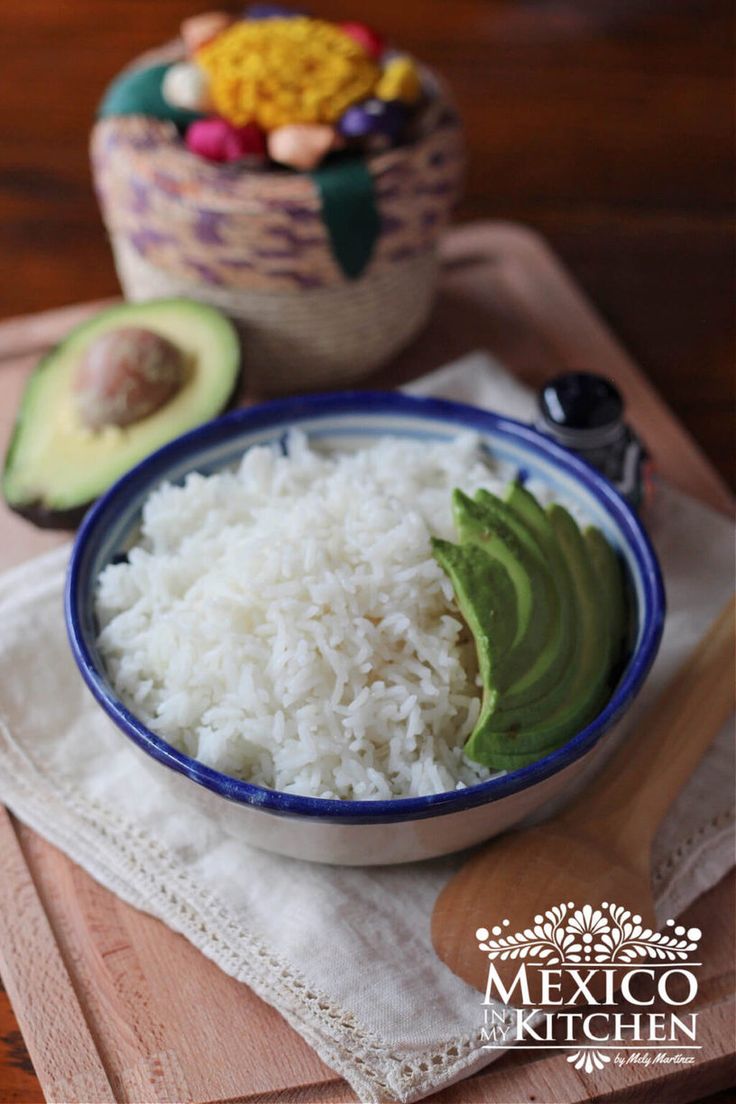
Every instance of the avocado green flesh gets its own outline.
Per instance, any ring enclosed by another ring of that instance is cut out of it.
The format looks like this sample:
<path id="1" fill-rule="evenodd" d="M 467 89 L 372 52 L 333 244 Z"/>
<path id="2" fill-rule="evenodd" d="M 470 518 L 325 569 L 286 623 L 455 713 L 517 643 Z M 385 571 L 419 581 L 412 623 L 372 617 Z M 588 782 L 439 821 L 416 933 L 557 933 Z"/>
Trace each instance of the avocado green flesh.
<path id="1" fill-rule="evenodd" d="M 239 375 L 240 351 L 237 335 L 231 323 L 215 309 L 192 301 L 171 299 L 115 306 L 74 330 L 68 338 L 44 357 L 29 379 L 21 403 L 2 476 L 2 489 L 8 505 L 40 524 L 63 524 L 79 517 L 90 503 L 140 460 L 174 438 L 223 412 L 236 392 Z M 96 431 L 83 426 L 73 400 L 73 381 L 86 347 L 104 332 L 122 326 L 139 326 L 161 334 L 182 351 L 186 368 L 185 383 L 167 403 L 146 417 L 126 427 L 108 426 Z"/>
<path id="2" fill-rule="evenodd" d="M 524 517 L 511 506 L 482 489 L 476 495 L 476 501 L 487 513 L 490 525 L 498 518 L 505 522 L 518 539 L 542 567 L 548 600 L 553 610 L 547 642 L 537 658 L 525 672 L 509 686 L 501 708 L 504 713 L 518 707 L 528 710 L 531 704 L 546 697 L 549 691 L 559 686 L 561 676 L 568 669 L 576 629 L 572 601 L 572 585 L 567 566 L 559 555 L 547 519 L 543 516 L 546 531 L 544 540 L 538 541 Z"/>
<path id="3" fill-rule="evenodd" d="M 602 586 L 604 600 L 608 616 L 612 667 L 617 668 L 624 648 L 626 629 L 626 607 L 623 599 L 624 589 L 621 567 L 614 551 L 601 532 L 593 527 L 587 527 L 583 534 L 594 571 Z"/>
<path id="4" fill-rule="evenodd" d="M 477 646 L 479 666 L 484 685 L 490 682 L 498 665 L 508 653 L 517 631 L 516 597 L 511 579 L 503 565 L 488 559 L 483 551 L 473 546 L 464 546 L 433 538 L 432 543 L 433 554 L 452 582 L 458 604 L 473 634 Z"/>
<path id="5" fill-rule="evenodd" d="M 610 642 L 607 607 L 600 599 L 597 580 L 584 542 L 576 523 L 564 508 L 555 504 L 549 510 L 550 522 L 571 570 L 575 587 L 575 607 L 579 628 L 572 663 L 573 676 L 564 699 L 545 719 L 530 725 L 513 725 L 488 734 L 482 750 L 486 754 L 498 755 L 539 753 L 560 744 L 597 714 L 607 695 L 607 678 L 610 665 Z"/>
<path id="6" fill-rule="evenodd" d="M 511 648 L 495 669 L 494 682 L 499 691 L 506 691 L 535 663 L 549 645 L 550 637 L 554 632 L 557 599 L 552 580 L 537 550 L 518 539 L 512 529 L 486 505 L 473 500 L 456 490 L 453 494 L 454 519 L 462 545 L 473 545 L 482 551 L 491 561 L 500 563 L 510 575 L 516 594 L 518 613 L 517 634 Z"/>
<path id="7" fill-rule="evenodd" d="M 555 664 L 552 673 L 557 678 L 540 680 L 536 687 L 544 691 L 540 694 L 528 694 L 519 704 L 508 700 L 497 711 L 498 727 L 502 730 L 520 726 L 528 727 L 533 723 L 554 715 L 574 687 L 576 667 L 581 655 L 581 621 L 577 614 L 577 598 L 569 564 L 557 540 L 549 515 L 520 483 L 514 482 L 509 487 L 506 497 L 507 504 L 534 532 L 551 566 L 560 591 L 561 613 L 564 623 L 563 631 L 567 637 L 567 647 L 561 650 L 562 664 Z M 609 573 L 609 612 L 617 611 L 622 628 L 624 619 L 623 581 L 615 553 L 598 529 L 591 527 L 587 530 L 606 563 Z M 570 537 L 574 540 L 575 524 L 567 514 Z M 550 749 L 558 744 L 553 742 Z M 538 757 L 539 751 L 532 758 Z"/>
<path id="8" fill-rule="evenodd" d="M 598 530 L 590 526 L 583 535 L 568 511 L 555 503 L 545 511 L 525 488 L 513 482 L 502 501 L 484 490 L 477 493 L 474 501 L 456 490 L 452 498 L 459 545 L 443 542 L 443 556 L 437 558 L 446 571 L 451 549 L 472 550 L 487 557 L 474 559 L 474 572 L 464 575 L 461 600 L 457 580 L 449 571 L 460 607 L 476 640 L 484 692 L 480 717 L 464 749 L 468 758 L 497 769 L 514 769 L 536 761 L 569 739 L 598 714 L 608 698 L 623 652 L 626 618 L 623 576 L 614 550 Z M 516 603 L 515 633 L 506 625 L 503 636 L 504 648 L 497 648 L 491 661 L 482 662 L 477 627 L 485 618 L 484 653 L 495 652 L 491 635 L 510 603 Z M 503 566 L 510 586 L 503 603 L 496 602 L 490 565 Z M 493 605 L 495 620 L 488 620 L 483 606 Z"/>
<path id="9" fill-rule="evenodd" d="M 499 732 L 516 731 L 522 727 L 527 728 L 549 716 L 566 699 L 574 677 L 574 666 L 578 644 L 579 628 L 576 616 L 576 603 L 572 580 L 566 564 L 555 547 L 554 556 L 560 563 L 556 565 L 555 578 L 558 587 L 560 616 L 558 620 L 559 634 L 556 647 L 549 662 L 542 671 L 517 683 L 501 700 L 488 731 Z"/>
<path id="10" fill-rule="evenodd" d="M 483 551 L 471 545 L 462 547 L 433 537 L 432 544 L 433 555 L 451 580 L 460 609 L 474 637 L 483 687 L 483 699 L 478 723 L 482 724 L 485 717 L 492 713 L 496 703 L 497 693 L 494 684 L 494 673 L 511 646 L 517 630 L 517 612 L 515 591 L 509 574 L 501 564 L 489 559 Z"/>

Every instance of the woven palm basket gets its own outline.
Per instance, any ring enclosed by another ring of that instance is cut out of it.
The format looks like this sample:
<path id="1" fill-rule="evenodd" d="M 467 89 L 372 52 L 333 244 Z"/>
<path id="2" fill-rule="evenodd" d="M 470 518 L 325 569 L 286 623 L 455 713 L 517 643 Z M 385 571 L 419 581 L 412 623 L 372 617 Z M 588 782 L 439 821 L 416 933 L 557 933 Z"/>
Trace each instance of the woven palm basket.
<path id="1" fill-rule="evenodd" d="M 248 171 L 236 165 L 215 165 L 188 152 L 173 124 L 143 116 L 124 116 L 100 119 L 93 129 L 91 147 L 94 180 L 123 291 L 130 301 L 181 295 L 209 302 L 230 315 L 242 333 L 246 379 L 254 390 L 271 393 L 343 384 L 371 371 L 407 344 L 426 322 L 433 300 L 438 269 L 436 245 L 457 199 L 462 176 L 463 148 L 458 117 L 439 86 L 414 141 L 368 159 L 380 229 L 367 265 L 357 278 L 346 277 L 336 257 L 322 214 L 320 193 L 311 175 L 287 171 Z"/>

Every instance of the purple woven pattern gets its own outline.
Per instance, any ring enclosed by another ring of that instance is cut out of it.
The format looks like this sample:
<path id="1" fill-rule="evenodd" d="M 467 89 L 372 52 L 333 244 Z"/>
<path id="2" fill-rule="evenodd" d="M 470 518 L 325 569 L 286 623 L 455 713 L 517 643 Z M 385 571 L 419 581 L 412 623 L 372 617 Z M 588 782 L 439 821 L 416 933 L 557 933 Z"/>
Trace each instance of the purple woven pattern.
<path id="1" fill-rule="evenodd" d="M 346 281 L 334 258 L 321 216 L 319 196 L 309 176 L 280 170 L 260 172 L 213 164 L 187 152 L 173 125 L 142 116 L 101 119 L 93 128 L 91 150 L 95 185 L 108 231 L 134 248 L 148 263 L 177 278 L 215 287 L 286 291 L 335 286 Z M 457 202 L 463 171 L 463 145 L 459 122 L 451 106 L 437 103 L 430 133 L 411 144 L 371 158 L 369 164 L 374 180 L 383 229 L 365 276 L 430 250 Z"/>

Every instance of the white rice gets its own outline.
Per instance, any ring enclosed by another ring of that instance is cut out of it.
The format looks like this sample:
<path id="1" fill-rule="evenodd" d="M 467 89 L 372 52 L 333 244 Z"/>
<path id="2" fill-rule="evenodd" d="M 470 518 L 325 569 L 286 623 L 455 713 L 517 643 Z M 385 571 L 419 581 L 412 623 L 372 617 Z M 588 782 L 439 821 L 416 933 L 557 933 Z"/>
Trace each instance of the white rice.
<path id="1" fill-rule="evenodd" d="M 217 770 L 278 790 L 324 798 L 375 799 L 423 795 L 457 789 L 488 776 L 489 771 L 465 759 L 461 751 L 478 715 L 480 695 L 473 643 L 457 609 L 449 581 L 431 555 L 430 535 L 455 539 L 451 516 L 451 490 L 458 485 L 470 494 L 482 486 L 498 492 L 509 475 L 491 467 L 474 434 L 435 444 L 387 438 L 357 452 L 324 453 L 311 448 L 303 433 L 291 433 L 285 456 L 276 446 L 250 448 L 237 469 L 208 476 L 190 475 L 183 486 L 163 485 L 146 501 L 140 543 L 129 552 L 129 562 L 108 566 L 100 576 L 96 603 L 102 652 L 116 692 L 146 724 L 174 746 Z"/>

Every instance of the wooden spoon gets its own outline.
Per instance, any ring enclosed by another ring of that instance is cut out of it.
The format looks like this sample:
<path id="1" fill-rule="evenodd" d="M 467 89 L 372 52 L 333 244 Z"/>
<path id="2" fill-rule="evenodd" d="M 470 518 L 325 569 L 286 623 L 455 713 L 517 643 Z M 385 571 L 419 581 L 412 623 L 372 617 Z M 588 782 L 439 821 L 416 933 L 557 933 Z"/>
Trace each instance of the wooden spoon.
<path id="1" fill-rule="evenodd" d="M 604 901 L 626 906 L 656 930 L 651 880 L 651 842 L 667 809 L 734 708 L 734 623 L 736 600 L 734 596 L 640 724 L 637 736 L 630 736 L 583 795 L 558 816 L 540 826 L 507 835 L 487 845 L 466 862 L 437 898 L 432 919 L 432 940 L 438 956 L 461 978 L 483 991 L 487 983 L 488 961 L 478 948 L 475 930 L 509 921 L 508 934 L 529 928 L 535 915 L 563 902 L 600 906 Z M 495 961 L 497 973 L 507 987 L 519 968 L 519 960 Z"/>

